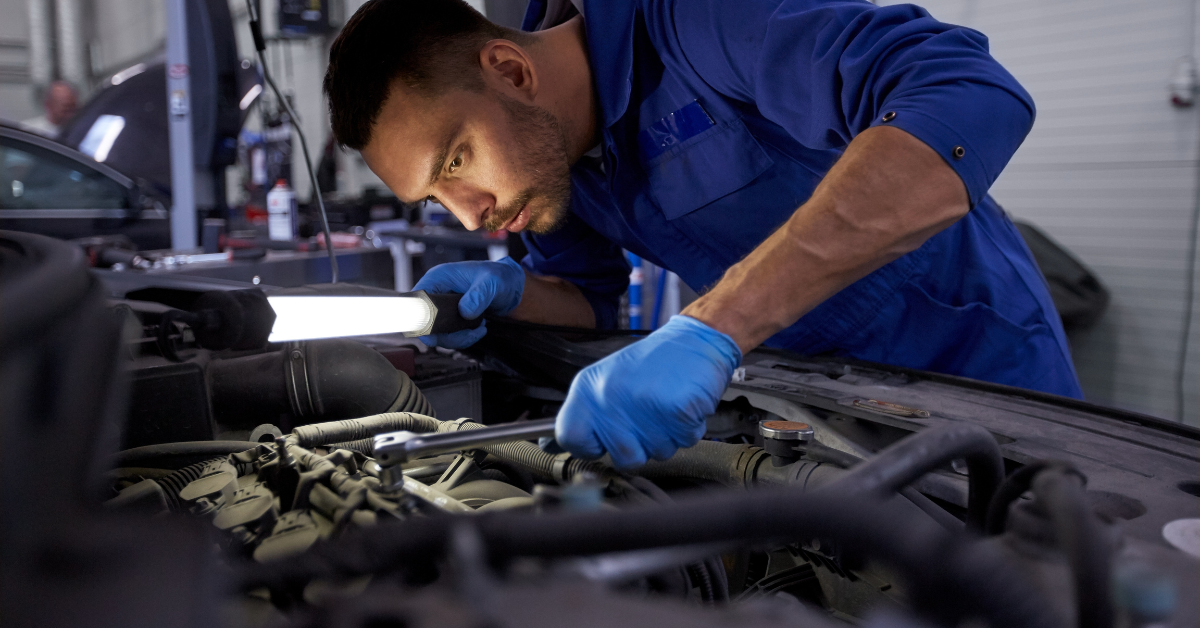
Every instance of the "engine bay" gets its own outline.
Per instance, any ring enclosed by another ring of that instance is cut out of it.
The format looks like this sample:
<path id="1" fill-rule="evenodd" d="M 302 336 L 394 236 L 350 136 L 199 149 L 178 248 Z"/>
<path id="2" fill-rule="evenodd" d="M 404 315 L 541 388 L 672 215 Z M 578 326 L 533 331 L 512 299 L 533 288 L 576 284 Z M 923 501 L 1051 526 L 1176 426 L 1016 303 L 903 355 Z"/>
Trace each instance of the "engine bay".
<path id="1" fill-rule="evenodd" d="M 89 271 L 74 248 L 39 236 L 4 234 L 0 270 L 0 365 L 6 508 L 0 590 L 11 625 L 438 626 L 1197 626 L 1200 614 L 1200 431 L 1180 424 L 1039 393 L 906 369 L 762 349 L 747 354 L 698 445 L 633 470 L 559 451 L 547 436 L 575 372 L 638 338 L 637 333 L 584 331 L 489 319 L 486 339 L 467 353 L 430 348 L 395 336 L 301 341 L 249 348 L 207 349 L 170 312 L 189 310 L 204 293 L 248 286 Z"/>

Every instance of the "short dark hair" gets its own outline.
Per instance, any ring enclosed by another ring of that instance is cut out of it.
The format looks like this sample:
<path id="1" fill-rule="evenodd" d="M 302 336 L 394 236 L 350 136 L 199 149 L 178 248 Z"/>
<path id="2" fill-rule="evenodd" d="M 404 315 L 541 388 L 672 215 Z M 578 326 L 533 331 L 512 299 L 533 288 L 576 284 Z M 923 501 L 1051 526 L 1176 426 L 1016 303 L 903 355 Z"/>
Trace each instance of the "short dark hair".
<path id="1" fill-rule="evenodd" d="M 329 100 L 330 118 L 335 139 L 343 146 L 360 150 L 369 143 L 373 127 L 395 80 L 426 95 L 437 95 L 451 87 L 479 91 L 483 87 L 477 57 L 482 45 L 493 39 L 518 39 L 524 34 L 494 24 L 462 0 L 368 0 L 349 20 L 331 47 L 329 64 L 322 87 Z"/>

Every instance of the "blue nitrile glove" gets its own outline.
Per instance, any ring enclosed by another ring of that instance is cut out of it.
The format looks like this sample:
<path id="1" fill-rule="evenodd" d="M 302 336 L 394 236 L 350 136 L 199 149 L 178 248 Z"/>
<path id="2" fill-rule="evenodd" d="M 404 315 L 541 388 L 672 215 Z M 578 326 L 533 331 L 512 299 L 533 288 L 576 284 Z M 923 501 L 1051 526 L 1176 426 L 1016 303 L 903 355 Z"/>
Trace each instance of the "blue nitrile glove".
<path id="1" fill-rule="evenodd" d="M 558 415 L 555 438 L 567 450 L 579 456 L 595 458 L 607 452 L 617 467 L 638 467 L 651 458 L 660 460 L 668 458 L 679 448 L 693 445 L 705 434 L 705 418 L 714 412 L 720 398 L 742 358 L 742 353 L 732 338 L 691 317 L 675 316 L 658 331 L 586 368 L 577 375 Z"/>
<path id="2" fill-rule="evenodd" d="M 525 283 L 525 272 L 522 266 L 509 256 L 497 261 L 472 261 L 441 264 L 429 270 L 414 287 L 414 291 L 423 290 L 431 294 L 446 293 L 459 293 L 464 295 L 459 302 L 459 309 L 462 316 L 468 319 L 478 318 L 486 312 L 504 316 L 515 309 L 521 300 Z M 459 349 L 472 345 L 486 335 L 486 323 L 475 329 L 420 337 L 424 344 Z"/>

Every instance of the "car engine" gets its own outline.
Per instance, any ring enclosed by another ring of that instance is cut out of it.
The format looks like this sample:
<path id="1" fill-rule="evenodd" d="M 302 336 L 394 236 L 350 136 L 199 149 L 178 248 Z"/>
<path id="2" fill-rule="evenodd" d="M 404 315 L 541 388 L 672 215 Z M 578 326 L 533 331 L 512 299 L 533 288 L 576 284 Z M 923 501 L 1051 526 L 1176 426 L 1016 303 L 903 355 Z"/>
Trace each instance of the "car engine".
<path id="1" fill-rule="evenodd" d="M 489 318 L 486 340 L 464 353 L 431 349 L 391 336 L 217 347 L 186 317 L 210 292 L 245 290 L 254 286 L 89 270 L 80 249 L 37 235 L 0 232 L 0 504 L 0 606 L 5 625 L 311 627 L 690 626 L 902 627 L 953 626 L 1089 627 L 1200 626 L 1200 430 L 1141 415 L 1018 389 L 880 365 L 761 349 L 747 355 L 698 445 L 633 470 L 571 456 L 546 437 L 575 372 L 638 338 L 638 332 L 578 331 Z M 353 287 L 311 288 L 352 295 Z"/>

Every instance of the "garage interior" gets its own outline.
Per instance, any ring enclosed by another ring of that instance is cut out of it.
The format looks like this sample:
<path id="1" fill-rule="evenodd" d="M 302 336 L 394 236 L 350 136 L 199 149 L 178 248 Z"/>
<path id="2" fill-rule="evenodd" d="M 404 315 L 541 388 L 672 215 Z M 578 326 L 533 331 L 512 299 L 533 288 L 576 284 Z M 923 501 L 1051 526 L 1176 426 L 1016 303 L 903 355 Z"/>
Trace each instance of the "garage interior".
<path id="1" fill-rule="evenodd" d="M 1034 99 L 1037 122 L 987 191 L 1018 228 L 1061 318 L 1083 399 L 825 352 L 812 355 L 763 346 L 745 351 L 691 445 L 632 469 L 556 445 L 556 421 L 580 373 L 648 338 L 707 294 L 651 259 L 623 250 L 630 271 L 612 329 L 578 329 L 495 314 L 465 319 L 456 299 L 417 284 L 440 264 L 524 259 L 530 248 L 517 232 L 472 230 L 436 199 L 406 202 L 334 135 L 323 85 L 335 39 L 365 0 L 0 0 L 0 409 L 0 504 L 0 617 L 12 625 L 445 626 L 975 626 L 1200 626 L 1200 260 L 1200 93 L 1197 0 L 918 0 L 934 19 L 984 33 L 992 55 Z M 527 0 L 466 0 L 500 27 L 523 29 Z M 470 347 L 430 347 L 416 337 L 478 330 L 485 317 L 486 337 Z M 405 301 L 370 321 L 368 298 Z"/>

